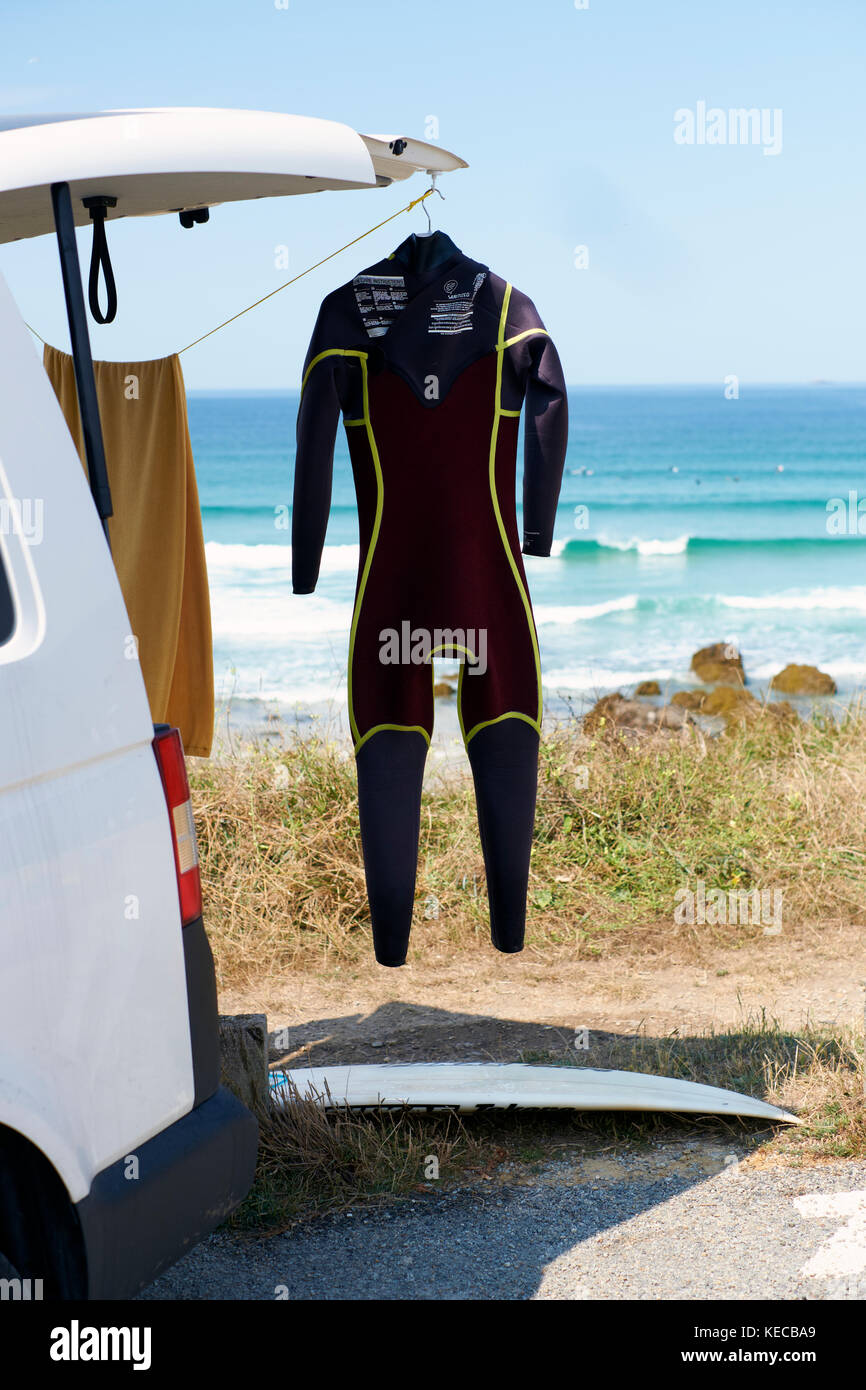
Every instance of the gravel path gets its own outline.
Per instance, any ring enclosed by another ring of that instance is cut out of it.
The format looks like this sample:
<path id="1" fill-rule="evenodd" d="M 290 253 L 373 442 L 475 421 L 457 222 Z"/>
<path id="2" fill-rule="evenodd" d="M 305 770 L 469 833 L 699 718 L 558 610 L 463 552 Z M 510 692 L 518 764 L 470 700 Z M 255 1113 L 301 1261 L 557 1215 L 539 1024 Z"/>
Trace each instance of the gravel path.
<path id="1" fill-rule="evenodd" d="M 319 1220 L 287 1235 L 250 1241 L 218 1233 L 141 1294 L 142 1299 L 440 1300 L 623 1299 L 866 1299 L 866 1163 L 834 1163 L 803 1170 L 742 1168 L 720 1148 L 693 1142 L 653 1153 L 590 1161 L 565 1160 L 530 1176 L 516 1174 L 502 1183 L 403 1202 L 384 1211 L 352 1213 Z"/>

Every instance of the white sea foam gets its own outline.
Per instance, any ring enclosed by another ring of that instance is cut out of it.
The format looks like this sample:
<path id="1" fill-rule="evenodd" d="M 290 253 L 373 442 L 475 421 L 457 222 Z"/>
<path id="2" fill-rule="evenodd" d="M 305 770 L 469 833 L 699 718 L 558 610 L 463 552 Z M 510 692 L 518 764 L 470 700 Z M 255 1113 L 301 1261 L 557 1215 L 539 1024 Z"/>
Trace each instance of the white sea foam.
<path id="1" fill-rule="evenodd" d="M 263 577 L 272 572 L 288 573 L 291 568 L 292 550 L 288 543 L 238 544 L 210 541 L 205 546 L 208 570 L 212 579 L 227 578 L 236 574 L 259 574 Z M 620 551 L 635 551 L 644 557 L 683 554 L 687 548 L 689 537 L 683 536 L 673 539 L 645 539 L 615 540 L 601 536 L 596 540 L 599 546 Z M 327 545 L 323 550 L 320 568 L 320 574 L 357 573 L 361 548 L 356 544 Z M 551 557 L 561 557 L 570 543 L 570 538 L 553 540 Z M 546 564 L 543 558 L 527 556 L 523 560 L 529 569 Z"/>
<path id="2" fill-rule="evenodd" d="M 789 590 L 773 594 L 754 596 L 719 595 L 716 601 L 721 605 L 729 608 L 756 611 L 833 611 L 866 613 L 866 586 L 854 586 L 850 588 L 830 587 L 805 590 Z"/>
<path id="3" fill-rule="evenodd" d="M 614 613 L 633 610 L 637 606 L 638 596 L 633 593 L 619 598 L 589 605 L 538 605 L 535 609 L 536 625 L 565 625 L 598 618 Z"/>
<path id="4" fill-rule="evenodd" d="M 305 709 L 321 709 L 332 704 L 339 708 L 346 703 L 347 693 L 344 677 L 303 682 L 287 672 L 284 682 L 272 670 L 265 673 L 253 665 L 245 665 L 222 672 L 220 667 L 216 672 L 215 693 L 218 704 L 247 699 L 265 702 L 274 702 L 291 707 L 297 705 Z"/>
<path id="5" fill-rule="evenodd" d="M 669 556 L 685 554 L 692 536 L 686 534 L 673 538 L 646 538 L 632 537 L 628 539 L 618 539 L 602 534 L 597 537 L 588 536 L 578 536 L 558 538 L 552 542 L 551 557 L 560 559 L 574 542 L 590 544 L 594 541 L 599 547 L 624 552 L 633 551 L 643 556 Z M 524 557 L 524 561 L 531 568 L 536 564 L 544 565 L 545 559 L 537 557 Z"/>
<path id="6" fill-rule="evenodd" d="M 648 676 L 647 669 L 609 668 L 588 665 L 565 667 L 542 671 L 543 688 L 552 692 L 600 693 L 609 690 L 630 686 L 651 676 L 663 685 L 665 681 L 677 678 L 672 670 L 650 671 Z"/>
<path id="7" fill-rule="evenodd" d="M 598 538 L 598 544 L 603 547 L 615 549 L 623 552 L 634 551 L 643 556 L 671 556 L 686 553 L 690 538 L 688 534 L 666 539 L 654 538 L 643 539 L 636 537 L 625 540 L 611 538 L 602 534 Z"/>
<path id="8" fill-rule="evenodd" d="M 264 575 L 273 571 L 289 572 L 291 565 L 291 546 L 287 544 L 233 544 L 211 541 L 205 547 L 209 575 L 219 577 L 235 572 L 258 572 Z M 357 571 L 359 558 L 359 545 L 342 545 L 326 546 L 323 551 L 320 573 L 326 574 Z"/>
<path id="9" fill-rule="evenodd" d="M 240 588 L 215 587 L 212 591 L 212 612 L 214 641 L 246 647 L 252 642 L 274 646 L 287 643 L 294 639 L 305 640 L 339 635 L 348 638 L 353 604 L 349 601 L 338 601 L 311 595 L 297 596 L 285 591 L 268 588 L 251 592 Z"/>

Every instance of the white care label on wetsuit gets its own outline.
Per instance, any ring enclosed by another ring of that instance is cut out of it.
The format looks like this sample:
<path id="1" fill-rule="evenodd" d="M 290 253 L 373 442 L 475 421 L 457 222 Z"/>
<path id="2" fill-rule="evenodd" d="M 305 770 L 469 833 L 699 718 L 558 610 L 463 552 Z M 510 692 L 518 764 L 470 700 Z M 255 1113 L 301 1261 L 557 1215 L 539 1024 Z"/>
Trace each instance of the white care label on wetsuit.
<path id="1" fill-rule="evenodd" d="M 356 302 L 369 338 L 384 336 L 406 304 L 407 296 L 404 277 L 400 276 L 361 274 L 353 280 Z"/>

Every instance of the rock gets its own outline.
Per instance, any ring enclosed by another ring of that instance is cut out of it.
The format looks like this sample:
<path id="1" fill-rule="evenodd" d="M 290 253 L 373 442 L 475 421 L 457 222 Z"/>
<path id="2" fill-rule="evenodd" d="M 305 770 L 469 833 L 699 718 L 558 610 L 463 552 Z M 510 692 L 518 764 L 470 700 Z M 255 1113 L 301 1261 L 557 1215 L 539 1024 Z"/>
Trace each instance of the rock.
<path id="1" fill-rule="evenodd" d="M 609 732 L 618 727 L 649 727 L 656 711 L 641 704 L 634 700 L 627 699 L 618 692 L 600 698 L 584 718 L 583 726 L 584 732 Z"/>
<path id="2" fill-rule="evenodd" d="M 729 685 L 722 685 L 704 696 L 700 705 L 701 713 L 712 716 L 720 716 L 726 719 L 735 718 L 742 723 L 753 712 L 757 713 L 761 707 L 754 695 L 742 688 L 734 688 Z"/>
<path id="3" fill-rule="evenodd" d="M 658 682 L 654 680 L 647 680 L 639 683 L 636 687 L 634 692 L 636 697 L 657 696 L 661 694 L 661 688 Z"/>
<path id="4" fill-rule="evenodd" d="M 811 665 L 788 664 L 782 671 L 772 678 L 770 685 L 773 690 L 790 695 L 831 695 L 837 692 L 836 683 L 830 675 Z"/>
<path id="5" fill-rule="evenodd" d="M 724 662 L 705 660 L 692 667 L 699 680 L 707 684 L 725 684 L 737 687 L 741 687 L 743 683 L 743 676 L 737 667 Z"/>
<path id="6" fill-rule="evenodd" d="M 762 703 L 749 692 L 742 688 L 736 689 L 729 686 L 721 686 L 705 696 L 701 703 L 700 710 L 702 714 L 722 717 L 728 727 L 750 723 L 763 717 L 779 722 L 787 722 L 798 719 L 797 713 L 788 702 L 772 702 Z"/>
<path id="7" fill-rule="evenodd" d="M 628 699 L 618 692 L 599 699 L 584 718 L 583 728 L 586 733 L 600 732 L 605 733 L 624 729 L 651 732 L 661 729 L 681 729 L 685 724 L 693 722 L 687 711 L 675 705 L 667 705 L 660 708 L 645 705 L 634 699 Z"/>
<path id="8" fill-rule="evenodd" d="M 708 695 L 708 691 L 701 689 L 695 690 L 686 690 L 675 692 L 671 699 L 672 704 L 681 708 L 692 711 L 700 709 L 704 698 Z"/>
<path id="9" fill-rule="evenodd" d="M 740 687 L 746 683 L 741 654 L 734 645 L 729 643 L 716 643 L 695 652 L 689 665 L 703 684 L 726 684 Z"/>

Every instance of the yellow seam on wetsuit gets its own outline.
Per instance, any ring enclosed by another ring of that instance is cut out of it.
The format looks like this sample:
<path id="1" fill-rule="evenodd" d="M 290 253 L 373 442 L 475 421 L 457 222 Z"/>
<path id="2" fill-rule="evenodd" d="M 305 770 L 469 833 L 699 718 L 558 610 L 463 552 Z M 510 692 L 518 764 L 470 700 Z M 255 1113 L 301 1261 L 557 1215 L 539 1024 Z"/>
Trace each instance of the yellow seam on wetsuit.
<path id="1" fill-rule="evenodd" d="M 449 644 L 443 643 L 431 649 L 429 656 L 431 660 L 433 656 L 455 651 L 463 652 L 473 663 L 477 663 L 478 658 L 476 653 L 472 652 L 469 648 L 457 643 Z"/>
<path id="2" fill-rule="evenodd" d="M 333 348 L 325 350 L 312 359 L 304 375 L 301 390 L 302 395 L 311 371 L 321 360 L 334 355 L 358 358 L 362 370 L 363 415 L 359 423 L 365 424 L 376 476 L 377 488 L 376 512 L 366 559 L 359 584 L 351 625 L 347 674 L 347 696 L 350 725 L 355 741 L 355 753 L 371 734 L 382 729 L 398 729 L 409 728 L 413 729 L 417 726 L 379 725 L 370 730 L 362 737 L 354 716 L 352 693 L 352 669 L 355 639 L 364 594 L 381 525 L 384 489 L 381 465 L 370 418 L 367 365 L 368 354 L 362 350 Z"/>
<path id="3" fill-rule="evenodd" d="M 501 350 L 508 347 L 529 336 L 539 334 L 549 336 L 547 330 L 540 328 L 533 328 L 524 331 L 505 341 L 501 341 L 496 350 Z M 511 286 L 507 286 L 509 298 Z"/>
<path id="4" fill-rule="evenodd" d="M 347 679 L 347 689 L 350 725 L 356 740 L 356 753 L 360 746 L 361 734 L 355 719 L 352 696 L 352 668 L 356 633 L 365 591 L 381 526 L 384 497 L 384 485 L 381 464 L 370 417 L 367 363 L 367 353 L 359 353 L 362 371 L 363 415 L 376 476 L 377 488 L 376 512 L 366 559 L 360 582 L 351 625 Z"/>
<path id="5" fill-rule="evenodd" d="M 539 732 L 539 722 L 523 712 L 513 711 L 507 711 L 499 716 L 479 723 L 464 737 L 467 744 L 480 730 L 508 719 L 518 719 L 528 723 L 534 729 Z"/>
<path id="6" fill-rule="evenodd" d="M 536 720 L 521 712 L 507 712 L 493 719 L 479 723 L 464 737 L 466 745 L 480 729 L 508 718 L 519 718 L 530 724 L 541 735 L 542 698 L 540 656 L 530 602 L 511 551 L 501 514 L 496 489 L 495 469 L 499 427 L 499 422 L 504 412 L 501 405 L 503 352 L 507 346 L 533 333 L 546 330 L 529 330 L 506 341 L 505 329 L 512 288 L 511 284 L 507 282 L 500 318 L 497 346 L 497 363 L 494 418 L 491 434 L 489 461 L 489 478 L 491 497 L 498 527 L 508 561 L 515 579 L 526 614 L 534 654 L 538 691 L 538 712 Z M 459 724 L 463 733 L 462 710 Z M 458 686 L 458 697 L 462 692 L 462 685 Z"/>
<path id="7" fill-rule="evenodd" d="M 375 734 L 381 731 L 389 731 L 418 732 L 422 734 L 429 748 L 431 741 L 430 736 L 424 726 L 409 726 L 387 723 L 374 726 L 361 737 L 354 746 L 355 755 L 365 743 Z"/>
<path id="8" fill-rule="evenodd" d="M 368 354 L 360 350 L 334 348 L 323 351 L 315 356 L 311 361 L 304 374 L 301 389 L 301 396 L 302 396 L 308 379 L 313 369 L 319 362 L 328 357 L 333 355 L 357 357 L 366 361 Z"/>
<path id="9" fill-rule="evenodd" d="M 458 718 L 461 735 L 466 743 L 466 737 L 463 719 L 462 704 L 462 693 L 465 668 L 465 663 L 461 663 L 459 668 L 458 681 L 457 702 Z"/>

